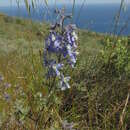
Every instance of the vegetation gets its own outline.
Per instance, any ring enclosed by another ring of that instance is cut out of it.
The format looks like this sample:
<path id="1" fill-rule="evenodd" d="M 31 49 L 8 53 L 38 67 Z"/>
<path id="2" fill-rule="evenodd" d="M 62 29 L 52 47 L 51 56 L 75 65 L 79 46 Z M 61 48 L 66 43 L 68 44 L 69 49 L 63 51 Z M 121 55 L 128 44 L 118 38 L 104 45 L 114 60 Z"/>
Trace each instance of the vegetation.
<path id="1" fill-rule="evenodd" d="M 70 85 L 71 85 L 71 89 L 64 91 L 57 91 L 50 94 L 49 93 L 45 76 L 45 70 L 43 66 L 43 42 L 49 31 L 49 25 L 45 23 L 45 24 L 33 22 L 29 20 L 25 20 L 17 18 L 10 17 L 0 14 L 0 90 L 0 130 L 41 130 L 95 130 L 128 130 L 130 127 L 130 109 L 129 100 L 130 84 L 129 80 L 130 70 L 130 54 L 129 47 L 130 39 L 127 37 L 117 37 L 100 34 L 83 30 L 78 30 L 79 40 L 79 48 L 80 54 L 78 57 L 78 61 L 75 70 L 70 70 L 66 69 L 67 73 L 72 77 Z M 53 89 L 57 86 L 53 85 Z"/>

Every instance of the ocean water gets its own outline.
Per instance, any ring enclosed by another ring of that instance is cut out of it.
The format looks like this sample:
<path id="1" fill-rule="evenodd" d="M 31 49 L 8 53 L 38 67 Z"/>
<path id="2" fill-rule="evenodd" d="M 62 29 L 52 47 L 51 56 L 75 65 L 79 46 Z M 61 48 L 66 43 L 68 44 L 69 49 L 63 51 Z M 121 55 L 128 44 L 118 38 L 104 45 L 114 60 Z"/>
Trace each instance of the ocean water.
<path id="1" fill-rule="evenodd" d="M 114 20 L 117 13 L 119 9 L 120 5 L 118 4 L 88 4 L 90 5 L 86 5 L 81 8 L 81 5 L 76 5 L 73 11 L 73 19 L 69 21 L 66 21 L 66 23 L 70 22 L 75 24 L 79 27 L 78 28 L 91 30 L 96 32 L 105 33 L 113 33 L 114 27 L 115 27 Z M 56 15 L 53 13 L 55 8 L 54 6 L 49 6 L 48 8 L 44 7 L 37 7 L 37 9 L 31 9 L 31 13 L 29 16 L 28 14 L 25 7 L 14 7 L 8 6 L 10 7 L 0 7 L 0 12 L 4 13 L 10 16 L 15 16 L 32 19 L 32 20 L 41 21 L 39 22 L 46 21 L 52 23 L 54 23 L 56 20 Z M 126 10 L 121 12 L 120 21 L 118 25 L 117 31 L 116 34 L 119 34 L 120 30 L 125 26 L 125 24 L 127 25 L 124 30 L 123 30 L 121 34 L 124 35 L 130 35 L 130 5 L 126 5 Z M 72 7 L 71 5 L 67 5 L 65 8 L 66 13 L 72 13 Z M 63 7 L 60 5 L 56 7 L 61 9 Z M 127 21 L 127 24 L 126 23 Z"/>

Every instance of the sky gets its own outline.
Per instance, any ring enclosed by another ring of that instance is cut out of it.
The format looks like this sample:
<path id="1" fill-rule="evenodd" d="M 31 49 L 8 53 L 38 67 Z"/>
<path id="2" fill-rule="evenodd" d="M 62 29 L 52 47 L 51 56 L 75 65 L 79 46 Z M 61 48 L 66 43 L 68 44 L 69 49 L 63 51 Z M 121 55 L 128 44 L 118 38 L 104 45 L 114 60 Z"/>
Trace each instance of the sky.
<path id="1" fill-rule="evenodd" d="M 86 3 L 91 4 L 95 4 L 98 3 L 96 4 L 107 3 L 119 3 L 122 1 L 120 0 L 86 0 Z M 4 6 L 17 5 L 16 2 L 16 0 L 0 0 L 0 6 Z M 56 1 L 57 4 L 66 4 L 74 2 L 73 1 L 73 0 L 48 0 L 50 4 L 51 3 L 55 3 L 55 1 Z M 77 4 L 81 4 L 84 0 L 76 0 L 76 2 Z M 23 4 L 24 6 L 24 0 L 19 0 L 22 6 Z M 130 0 L 124 0 L 127 2 L 125 3 L 130 3 Z M 35 0 L 38 1 L 44 1 L 42 0 Z M 30 1 L 32 0 L 28 0 Z"/>

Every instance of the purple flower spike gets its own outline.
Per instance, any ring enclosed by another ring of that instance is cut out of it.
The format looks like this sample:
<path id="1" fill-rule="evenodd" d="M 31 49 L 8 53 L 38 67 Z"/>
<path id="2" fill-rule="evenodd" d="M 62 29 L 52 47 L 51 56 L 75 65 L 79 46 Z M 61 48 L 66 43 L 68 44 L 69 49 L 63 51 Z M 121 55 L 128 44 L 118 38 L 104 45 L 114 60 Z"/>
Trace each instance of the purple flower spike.
<path id="1" fill-rule="evenodd" d="M 49 34 L 45 41 L 44 56 L 43 55 L 44 60 L 44 64 L 47 69 L 47 77 L 57 77 L 59 81 L 59 83 L 61 90 L 65 90 L 70 87 L 69 83 L 70 77 L 64 77 L 63 73 L 62 71 L 64 70 L 64 66 L 68 64 L 73 68 L 74 68 L 75 64 L 76 64 L 78 52 L 77 49 L 77 43 L 78 37 L 75 31 L 77 29 L 75 25 L 71 25 L 71 24 L 64 27 L 64 20 L 67 18 L 71 18 L 70 15 L 65 16 L 64 13 L 64 11 L 58 11 L 58 16 L 61 17 L 60 21 L 55 24 L 56 25 L 51 26 L 51 29 Z"/>

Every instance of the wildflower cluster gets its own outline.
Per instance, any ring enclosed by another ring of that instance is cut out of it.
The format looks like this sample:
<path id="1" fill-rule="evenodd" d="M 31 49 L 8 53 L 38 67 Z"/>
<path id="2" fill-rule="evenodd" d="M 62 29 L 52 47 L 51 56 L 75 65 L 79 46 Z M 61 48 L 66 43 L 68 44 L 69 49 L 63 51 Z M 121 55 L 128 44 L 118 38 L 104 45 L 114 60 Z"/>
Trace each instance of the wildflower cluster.
<path id="1" fill-rule="evenodd" d="M 0 98 L 2 94 L 3 95 L 2 98 L 3 99 L 7 101 L 11 100 L 10 99 L 10 95 L 6 92 L 11 86 L 11 84 L 6 82 L 3 75 L 1 73 L 0 76 L 0 90 L 1 94 L 0 92 Z"/>
<path id="2" fill-rule="evenodd" d="M 64 24 L 64 20 L 69 17 L 62 14 L 61 15 L 60 13 L 61 17 L 60 23 L 56 23 L 56 24 L 52 26 L 49 34 L 45 41 L 44 54 L 44 65 L 48 68 L 47 75 L 48 78 L 52 77 L 56 78 L 57 76 L 59 80 L 59 85 L 61 89 L 62 90 L 66 90 L 64 89 L 70 88 L 69 82 L 70 78 L 69 76 L 65 77 L 62 71 L 63 69 L 66 65 L 70 65 L 70 67 L 74 68 L 75 64 L 76 64 L 78 52 L 77 49 L 77 42 L 78 38 L 76 32 L 76 26 L 71 24 L 64 27 L 63 24 Z"/>

